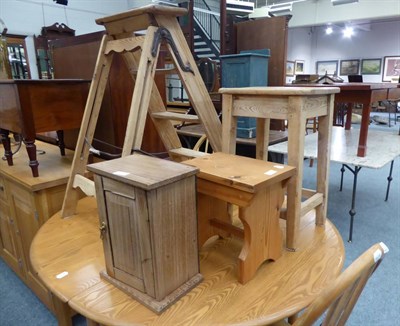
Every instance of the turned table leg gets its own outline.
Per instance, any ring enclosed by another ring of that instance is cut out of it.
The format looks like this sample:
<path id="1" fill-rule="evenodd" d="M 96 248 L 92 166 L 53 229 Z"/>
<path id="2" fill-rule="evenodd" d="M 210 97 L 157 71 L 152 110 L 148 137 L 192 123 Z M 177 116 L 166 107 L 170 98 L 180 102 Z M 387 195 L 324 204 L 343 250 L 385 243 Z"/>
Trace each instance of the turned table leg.
<path id="1" fill-rule="evenodd" d="M 39 176 L 38 169 L 39 164 L 37 160 L 36 147 L 34 138 L 33 140 L 25 139 L 24 141 L 28 155 L 29 159 L 29 165 L 31 168 L 33 177 L 37 177 Z"/>
<path id="2" fill-rule="evenodd" d="M 58 145 L 60 149 L 60 152 L 62 156 L 65 156 L 65 150 L 64 135 L 64 131 L 62 130 L 58 130 L 56 131 L 58 140 Z"/>
<path id="3" fill-rule="evenodd" d="M 11 166 L 13 165 L 12 153 L 11 148 L 9 135 L 9 131 L 4 129 L 0 129 L 1 137 L 1 138 L 5 152 L 5 155 L 8 165 Z"/>

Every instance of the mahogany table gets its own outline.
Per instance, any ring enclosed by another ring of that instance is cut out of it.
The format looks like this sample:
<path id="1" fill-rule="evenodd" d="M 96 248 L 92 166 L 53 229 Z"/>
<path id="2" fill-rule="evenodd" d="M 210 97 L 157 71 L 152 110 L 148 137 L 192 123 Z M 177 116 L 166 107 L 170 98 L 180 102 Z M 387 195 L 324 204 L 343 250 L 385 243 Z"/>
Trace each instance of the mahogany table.
<path id="1" fill-rule="evenodd" d="M 56 214 L 42 226 L 36 235 L 31 246 L 31 262 L 38 275 L 44 283 L 59 300 L 58 319 L 61 325 L 71 325 L 69 306 L 92 321 L 107 325 L 183 325 L 250 324 L 269 324 L 298 312 L 311 303 L 320 292 L 337 277 L 342 268 L 344 260 L 344 249 L 343 242 L 336 228 L 328 220 L 324 227 L 315 226 L 315 212 L 311 211 L 301 220 L 299 242 L 302 249 L 296 252 L 282 251 L 282 256 L 275 262 L 267 262 L 260 266 L 254 278 L 243 286 L 237 279 L 238 262 L 237 258 L 242 247 L 242 241 L 234 238 L 207 242 L 200 252 L 200 271 L 204 277 L 204 281 L 159 316 L 105 280 L 100 279 L 99 272 L 105 269 L 104 255 L 100 238 L 99 223 L 95 198 L 87 197 L 78 202 L 77 215 L 62 219 L 60 213 Z M 284 229 L 286 223 L 282 222 L 280 226 Z M 281 247 L 284 248 L 284 235 Z"/>
<path id="2" fill-rule="evenodd" d="M 357 156 L 364 157 L 367 155 L 367 145 L 368 129 L 370 121 L 370 115 L 372 103 L 384 100 L 391 98 L 400 97 L 400 90 L 395 83 L 336 83 L 332 84 L 295 84 L 292 86 L 325 87 L 339 87 L 341 92 L 335 95 L 335 103 L 349 103 L 349 107 L 346 120 L 345 129 L 348 130 L 351 128 L 351 123 L 352 109 L 355 104 L 362 104 L 362 115 L 359 141 L 357 151 Z"/>
<path id="3" fill-rule="evenodd" d="M 63 136 L 63 130 L 79 128 L 80 126 L 85 106 L 90 84 L 90 80 L 2 80 L 0 83 L 0 131 L 8 165 L 13 165 L 12 154 L 10 147 L 9 131 L 21 134 L 27 150 L 29 158 L 29 163 L 34 177 L 38 176 L 38 163 L 36 155 L 35 137 L 37 133 L 57 130 L 61 155 L 65 155 Z"/>

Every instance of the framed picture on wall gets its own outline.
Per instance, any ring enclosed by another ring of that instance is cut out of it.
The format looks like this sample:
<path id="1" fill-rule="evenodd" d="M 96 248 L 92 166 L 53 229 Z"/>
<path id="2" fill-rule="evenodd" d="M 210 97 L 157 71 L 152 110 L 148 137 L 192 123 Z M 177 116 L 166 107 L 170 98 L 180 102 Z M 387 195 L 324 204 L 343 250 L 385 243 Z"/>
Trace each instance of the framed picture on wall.
<path id="1" fill-rule="evenodd" d="M 337 73 L 338 66 L 338 62 L 337 60 L 334 60 L 330 61 L 317 61 L 316 64 L 316 73 L 319 75 L 336 75 Z"/>
<path id="2" fill-rule="evenodd" d="M 361 64 L 361 74 L 364 75 L 376 75 L 381 73 L 381 66 L 382 60 L 381 58 L 378 58 L 374 59 L 362 59 Z"/>
<path id="3" fill-rule="evenodd" d="M 354 60 L 341 60 L 340 63 L 340 75 L 355 75 L 359 73 L 359 70 L 360 60 L 356 59 L 352 59 Z"/>
<path id="4" fill-rule="evenodd" d="M 386 56 L 385 58 L 384 56 L 384 61 L 383 72 L 382 81 L 386 82 L 399 81 L 400 73 L 400 56 Z"/>
<path id="5" fill-rule="evenodd" d="M 294 76 L 295 64 L 295 62 L 293 61 L 287 61 L 286 66 L 286 76 Z"/>
<path id="6" fill-rule="evenodd" d="M 304 74 L 304 61 L 302 60 L 296 60 L 295 63 L 295 68 L 294 73 L 297 74 Z"/>

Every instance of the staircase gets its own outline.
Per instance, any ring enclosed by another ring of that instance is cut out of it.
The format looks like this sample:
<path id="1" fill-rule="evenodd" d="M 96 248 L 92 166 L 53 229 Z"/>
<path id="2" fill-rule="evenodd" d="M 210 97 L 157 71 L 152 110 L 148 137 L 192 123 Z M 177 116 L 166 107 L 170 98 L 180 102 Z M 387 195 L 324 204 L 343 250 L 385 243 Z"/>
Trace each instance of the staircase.
<path id="1" fill-rule="evenodd" d="M 204 0 L 194 0 L 194 12 L 193 16 L 194 22 L 194 56 L 196 60 L 203 58 L 208 58 L 219 61 L 220 52 L 220 16 L 219 12 L 220 8 L 217 6 L 212 7 Z"/>

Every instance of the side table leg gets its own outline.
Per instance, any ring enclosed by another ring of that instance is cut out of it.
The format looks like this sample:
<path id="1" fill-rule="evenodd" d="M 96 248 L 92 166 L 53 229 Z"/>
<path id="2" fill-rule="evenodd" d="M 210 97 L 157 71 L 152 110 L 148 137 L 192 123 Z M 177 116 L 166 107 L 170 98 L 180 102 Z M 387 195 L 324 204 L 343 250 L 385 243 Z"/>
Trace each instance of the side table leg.
<path id="1" fill-rule="evenodd" d="M 302 104 L 301 99 L 293 98 L 295 99 L 289 98 L 290 107 L 298 109 L 294 109 L 291 117 L 288 122 L 288 165 L 292 166 L 296 168 L 296 175 L 290 178 L 287 187 L 287 197 L 286 238 L 286 247 L 290 250 L 296 250 L 300 223 L 301 206 L 302 182 L 304 159 L 304 141 L 306 129 L 306 122 L 304 117 L 301 113 Z"/>
<path id="2" fill-rule="evenodd" d="M 316 190 L 323 195 L 323 200 L 321 204 L 316 207 L 316 225 L 321 226 L 325 225 L 327 214 L 329 187 L 330 160 L 331 136 L 331 130 L 333 121 L 333 98 L 332 94 L 329 98 L 328 102 L 327 115 L 319 116 L 318 124 L 319 122 L 318 139 L 318 151 L 317 158 L 318 156 L 317 175 L 317 183 Z"/>
<path id="3" fill-rule="evenodd" d="M 223 115 L 222 124 L 222 152 L 226 153 L 235 154 L 236 152 L 236 139 L 237 121 L 237 117 L 232 117 L 233 103 L 233 96 L 228 94 L 222 94 L 222 109 Z"/>
<path id="4" fill-rule="evenodd" d="M 33 177 L 39 177 L 38 168 L 39 162 L 38 164 L 36 150 L 35 140 L 27 140 L 25 139 L 24 141 L 28 155 L 29 159 L 29 165 L 31 168 Z"/>
<path id="5" fill-rule="evenodd" d="M 0 129 L 1 137 L 1 138 L 5 152 L 5 156 L 7 160 L 8 165 L 11 166 L 13 165 L 13 161 L 11 148 L 9 135 L 9 131 L 4 129 Z"/>

